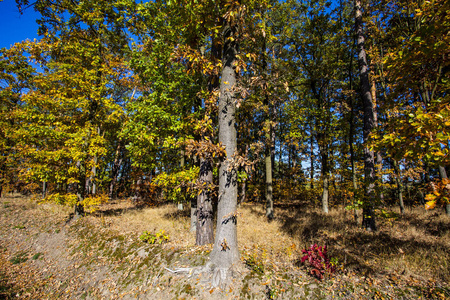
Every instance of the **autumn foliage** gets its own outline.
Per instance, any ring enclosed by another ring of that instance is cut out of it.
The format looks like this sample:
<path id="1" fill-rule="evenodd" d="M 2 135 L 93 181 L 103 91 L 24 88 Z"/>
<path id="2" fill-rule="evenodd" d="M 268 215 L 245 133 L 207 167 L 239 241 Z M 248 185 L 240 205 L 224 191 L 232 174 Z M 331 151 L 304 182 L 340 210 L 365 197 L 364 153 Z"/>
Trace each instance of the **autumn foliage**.
<path id="1" fill-rule="evenodd" d="M 320 246 L 316 244 L 312 244 L 309 248 L 301 250 L 304 255 L 301 259 L 301 263 L 308 262 L 309 274 L 315 277 L 321 281 L 326 275 L 330 275 L 335 272 L 335 267 L 331 263 L 327 253 L 327 246 Z"/>

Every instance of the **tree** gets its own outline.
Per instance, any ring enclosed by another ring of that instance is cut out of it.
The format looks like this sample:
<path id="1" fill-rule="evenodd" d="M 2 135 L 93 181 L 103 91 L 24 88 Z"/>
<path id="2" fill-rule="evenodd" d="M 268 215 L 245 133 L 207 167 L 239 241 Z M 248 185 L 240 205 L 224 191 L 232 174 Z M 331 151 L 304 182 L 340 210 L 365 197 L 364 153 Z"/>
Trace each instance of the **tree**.
<path id="1" fill-rule="evenodd" d="M 337 33 L 340 28 L 336 26 L 330 11 L 330 3 L 325 1 L 291 1 L 290 6 L 293 18 L 287 22 L 289 29 L 282 38 L 289 47 L 285 55 L 289 57 L 290 71 L 298 78 L 289 78 L 288 85 L 294 95 L 290 101 L 299 101 L 299 104 L 290 104 L 290 108 L 296 107 L 291 124 L 300 124 L 300 128 L 291 129 L 291 133 L 297 136 L 304 135 L 303 141 L 309 140 L 308 146 L 311 157 L 311 186 L 313 190 L 314 182 L 314 152 L 318 150 L 320 159 L 322 188 L 322 211 L 328 214 L 331 195 L 331 184 L 334 165 L 333 153 L 336 146 L 336 142 L 341 134 L 337 122 L 340 117 L 338 113 L 339 109 L 338 94 L 336 90 L 340 89 L 339 82 L 342 75 L 339 71 L 342 67 L 342 62 L 340 58 L 341 46 Z"/>
<path id="2" fill-rule="evenodd" d="M 16 140 L 21 138 L 15 134 L 19 124 L 15 116 L 17 112 L 21 107 L 21 94 L 32 88 L 32 77 L 35 73 L 35 70 L 28 61 L 26 56 L 25 43 L 18 43 L 9 49 L 0 49 L 0 126 L 2 129 L 0 135 L 0 198 L 3 192 L 8 186 L 10 189 L 17 179 L 17 175 L 14 171 L 18 166 L 18 160 L 15 159 L 14 147 Z"/>
<path id="3" fill-rule="evenodd" d="M 421 162 L 427 184 L 433 174 L 429 174 L 430 170 L 444 170 L 449 164 L 449 150 L 448 146 L 449 134 L 449 96 L 447 92 L 449 88 L 449 83 L 446 79 L 449 73 L 448 50 L 448 14 L 450 7 L 446 1 L 418 1 L 414 2 L 390 1 L 392 13 L 386 16 L 388 27 L 379 28 L 385 38 L 389 42 L 382 64 L 387 82 L 385 110 L 390 116 L 385 127 L 381 129 L 375 137 L 376 148 L 383 150 L 395 160 L 399 161 L 403 159 L 412 162 Z M 428 207 L 434 207 L 439 199 L 446 208 L 449 214 L 449 200 L 430 194 L 428 198 Z M 445 180 L 445 173 L 440 172 L 441 182 Z M 439 183 L 435 186 L 446 186 Z"/>
<path id="4" fill-rule="evenodd" d="M 213 249 L 210 255 L 210 262 L 215 269 L 215 272 L 213 285 L 217 285 L 226 280 L 233 266 L 240 260 L 237 242 L 237 167 L 235 161 L 237 146 L 236 125 L 236 97 L 235 93 L 237 79 L 236 70 L 236 66 L 238 50 L 238 26 L 240 18 L 244 8 L 238 1 L 230 5 L 227 12 L 223 18 L 223 45 L 222 68 L 220 87 L 219 106 L 219 141 L 225 149 L 226 155 L 221 161 L 219 171 L 219 189 L 217 215 L 216 237 Z"/>
<path id="5" fill-rule="evenodd" d="M 116 22 L 122 12 L 114 3 L 104 3 L 100 6 L 91 1 L 81 2 L 63 1 L 38 1 L 32 4 L 41 14 L 39 32 L 42 38 L 39 42 L 29 42 L 27 50 L 43 71 L 33 79 L 36 89 L 29 91 L 24 97 L 24 106 L 20 113 L 21 123 L 20 131 L 24 137 L 17 145 L 19 153 L 25 161 L 22 168 L 25 179 L 42 181 L 46 187 L 48 182 L 54 182 L 58 187 L 58 192 L 68 192 L 60 186 L 75 185 L 77 200 L 69 195 L 69 202 L 75 205 L 75 214 L 80 215 L 90 196 L 95 197 L 101 182 L 98 178 L 98 171 L 107 165 L 103 159 L 108 151 L 106 132 L 115 133 L 123 118 L 123 111 L 120 105 L 127 80 L 123 77 L 128 72 L 123 62 L 123 55 L 126 48 L 126 34 Z M 23 5 L 27 5 L 29 1 L 19 1 Z"/>
<path id="6" fill-rule="evenodd" d="M 375 127 L 373 105 L 372 100 L 371 89 L 369 79 L 369 72 L 365 48 L 365 41 L 363 28 L 361 0 L 355 0 L 355 29 L 357 37 L 358 54 L 358 58 L 360 81 L 361 97 L 363 101 L 364 121 L 363 137 L 365 146 L 364 151 L 364 159 L 365 189 L 365 200 L 363 206 L 363 227 L 370 231 L 376 231 L 375 218 L 373 210 L 373 205 L 375 198 L 374 181 L 375 183 L 375 164 L 374 151 L 369 148 L 369 137 Z"/>

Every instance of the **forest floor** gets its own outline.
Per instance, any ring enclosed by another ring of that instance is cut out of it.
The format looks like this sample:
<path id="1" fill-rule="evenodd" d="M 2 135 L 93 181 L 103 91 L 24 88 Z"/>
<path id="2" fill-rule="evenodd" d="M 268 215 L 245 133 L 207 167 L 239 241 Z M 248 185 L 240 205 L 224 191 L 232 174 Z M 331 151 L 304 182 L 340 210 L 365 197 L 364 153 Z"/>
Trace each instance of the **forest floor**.
<path id="1" fill-rule="evenodd" d="M 330 214 L 324 215 L 319 209 L 309 208 L 298 201 L 275 206 L 276 219 L 268 224 L 261 204 L 243 204 L 239 210 L 238 237 L 243 268 L 226 288 L 211 288 L 210 283 L 199 275 L 188 276 L 172 274 L 164 268 L 202 266 L 207 261 L 211 246 L 195 247 L 195 234 L 189 231 L 190 223 L 188 210 L 180 211 L 173 205 L 138 207 L 128 200 L 116 201 L 103 205 L 97 212 L 69 222 L 70 209 L 49 203 L 38 203 L 34 198 L 17 195 L 5 195 L 0 201 L 0 299 L 450 299 L 450 220 L 439 211 L 427 212 L 420 208 L 410 209 L 402 217 L 390 211 L 378 211 L 378 232 L 372 233 L 362 230 L 356 225 L 351 212 L 341 208 L 333 208 Z M 302 250 L 314 243 L 328 246 L 328 254 L 337 271 L 320 280 L 312 277 L 308 265 L 301 263 Z M 144 231 L 159 233 L 163 229 L 169 241 L 162 244 L 143 243 L 139 238 Z"/>

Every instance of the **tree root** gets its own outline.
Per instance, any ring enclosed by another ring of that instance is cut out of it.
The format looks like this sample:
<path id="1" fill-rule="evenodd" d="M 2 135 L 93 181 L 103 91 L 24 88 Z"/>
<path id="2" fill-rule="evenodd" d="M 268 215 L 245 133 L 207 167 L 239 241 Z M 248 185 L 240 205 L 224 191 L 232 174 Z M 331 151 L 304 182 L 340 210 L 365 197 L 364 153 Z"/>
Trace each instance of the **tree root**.
<path id="1" fill-rule="evenodd" d="M 164 269 L 171 273 L 179 275 L 187 275 L 187 278 L 191 278 L 194 276 L 201 276 L 205 279 L 202 280 L 203 283 L 209 283 L 211 288 L 219 288 L 224 289 L 231 283 L 231 279 L 241 275 L 242 272 L 238 271 L 239 267 L 240 266 L 234 265 L 228 268 L 215 266 L 215 265 L 211 263 L 207 263 L 206 265 L 201 267 L 181 268 L 169 269 L 171 268 L 164 267 Z"/>

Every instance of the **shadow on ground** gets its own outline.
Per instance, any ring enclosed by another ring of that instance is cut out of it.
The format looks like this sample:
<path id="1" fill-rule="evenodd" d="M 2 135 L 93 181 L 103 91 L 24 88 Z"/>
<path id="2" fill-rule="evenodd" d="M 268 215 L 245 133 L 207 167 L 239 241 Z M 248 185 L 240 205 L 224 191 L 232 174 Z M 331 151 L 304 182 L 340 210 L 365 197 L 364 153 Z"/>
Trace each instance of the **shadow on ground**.
<path id="1" fill-rule="evenodd" d="M 275 206 L 275 219 L 281 223 L 281 230 L 302 243 L 299 247 L 304 249 L 315 243 L 328 246 L 330 256 L 335 257 L 345 264 L 345 269 L 369 275 L 385 271 L 375 262 L 388 258 L 393 260 L 406 257 L 420 258 L 418 253 L 422 253 L 430 261 L 434 261 L 433 253 L 448 253 L 448 241 L 441 237 L 448 234 L 450 223 L 443 220 L 438 213 L 427 213 L 423 215 L 408 213 L 389 222 L 381 218 L 377 220 L 379 228 L 378 232 L 368 232 L 362 229 L 355 221 L 351 212 L 341 208 L 333 211 L 329 214 L 324 214 L 318 209 L 312 209 L 308 204 L 297 201 L 297 202 L 279 204 Z M 264 217 L 264 211 L 250 208 L 251 212 L 260 217 Z M 446 278 L 449 274 L 444 271 L 441 278 Z M 417 232 L 424 234 L 417 238 Z M 405 271 L 403 267 L 399 272 Z M 412 230 L 415 235 L 407 230 Z"/>

